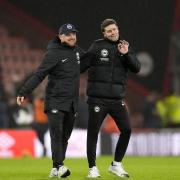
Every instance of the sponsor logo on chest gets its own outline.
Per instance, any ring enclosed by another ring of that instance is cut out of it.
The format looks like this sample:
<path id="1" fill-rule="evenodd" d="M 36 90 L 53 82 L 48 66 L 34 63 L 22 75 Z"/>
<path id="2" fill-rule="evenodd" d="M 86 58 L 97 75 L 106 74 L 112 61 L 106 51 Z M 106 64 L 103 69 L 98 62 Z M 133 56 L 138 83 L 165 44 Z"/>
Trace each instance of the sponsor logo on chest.
<path id="1" fill-rule="evenodd" d="M 99 111 L 100 113 L 100 107 L 99 106 L 95 106 L 94 109 L 94 111 L 98 113 Z"/>
<path id="2" fill-rule="evenodd" d="M 103 61 L 109 61 L 108 54 L 109 56 L 109 53 L 107 49 L 102 49 L 101 51 L 101 55 L 100 60 Z"/>

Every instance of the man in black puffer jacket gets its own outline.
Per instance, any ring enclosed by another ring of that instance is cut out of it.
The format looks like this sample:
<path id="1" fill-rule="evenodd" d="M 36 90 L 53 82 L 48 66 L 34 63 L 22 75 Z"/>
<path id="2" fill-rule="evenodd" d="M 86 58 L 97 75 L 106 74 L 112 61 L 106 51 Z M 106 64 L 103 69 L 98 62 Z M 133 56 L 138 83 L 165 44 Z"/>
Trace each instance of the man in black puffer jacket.
<path id="1" fill-rule="evenodd" d="M 79 68 L 80 62 L 80 58 L 83 52 L 76 44 L 76 34 L 77 30 L 75 28 L 72 24 L 67 23 L 60 27 L 58 37 L 54 39 L 49 42 L 47 47 L 47 51 L 41 64 L 38 68 L 36 72 L 29 78 L 21 88 L 18 94 L 17 102 L 20 106 L 24 99 L 28 95 L 41 83 L 44 78 L 48 75 L 48 84 L 46 89 L 45 106 L 45 111 L 48 116 L 50 132 L 53 167 L 50 173 L 49 177 L 65 177 L 71 174 L 68 168 L 64 166 L 63 162 L 65 158 L 65 155 L 69 137 L 70 137 L 72 131 L 77 110 L 78 97 L 79 91 L 79 77 L 80 73 Z"/>
<path id="2" fill-rule="evenodd" d="M 109 171 L 114 174 L 121 177 L 129 177 L 128 173 L 123 169 L 121 162 L 125 154 L 128 144 L 130 138 L 131 130 L 128 113 L 125 105 L 124 100 L 126 89 L 127 80 L 129 71 L 136 73 L 140 71 L 140 64 L 135 55 L 133 48 L 129 47 L 129 43 L 119 37 L 119 32 L 117 24 L 113 19 L 106 19 L 101 23 L 101 28 L 104 38 L 96 41 L 92 44 L 88 51 L 81 60 L 81 72 L 88 70 L 88 81 L 87 90 L 89 109 L 88 136 L 87 134 L 87 154 L 89 166 L 89 172 L 88 177 L 95 178 L 100 176 L 98 169 L 95 162 L 96 158 L 96 147 L 99 130 L 102 123 L 106 115 L 109 114 L 113 117 L 121 133 L 119 139 L 117 143 L 114 160 L 109 167 Z"/>

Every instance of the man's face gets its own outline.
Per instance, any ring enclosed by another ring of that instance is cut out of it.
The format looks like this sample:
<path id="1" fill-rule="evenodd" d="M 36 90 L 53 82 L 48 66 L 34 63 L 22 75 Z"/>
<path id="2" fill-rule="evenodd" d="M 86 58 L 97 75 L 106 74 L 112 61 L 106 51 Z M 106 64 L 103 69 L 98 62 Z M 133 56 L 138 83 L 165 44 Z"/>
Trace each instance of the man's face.
<path id="1" fill-rule="evenodd" d="M 113 24 L 110 25 L 105 27 L 104 30 L 103 34 L 105 38 L 106 38 L 112 41 L 117 41 L 119 38 L 119 31 L 117 25 Z"/>
<path id="2" fill-rule="evenodd" d="M 76 35 L 76 33 L 75 32 L 71 32 L 71 33 L 59 35 L 59 37 L 62 43 L 66 43 L 68 45 L 72 47 L 75 46 L 77 40 Z"/>

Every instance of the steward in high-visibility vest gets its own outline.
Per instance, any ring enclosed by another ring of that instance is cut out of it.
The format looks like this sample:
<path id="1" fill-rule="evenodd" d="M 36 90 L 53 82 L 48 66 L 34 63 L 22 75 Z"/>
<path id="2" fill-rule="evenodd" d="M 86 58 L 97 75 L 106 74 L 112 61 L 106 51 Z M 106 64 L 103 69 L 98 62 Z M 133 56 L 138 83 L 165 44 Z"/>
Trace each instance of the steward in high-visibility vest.
<path id="1" fill-rule="evenodd" d="M 173 126 L 174 127 L 180 127 L 180 96 L 175 95 L 171 95 L 167 97 L 166 97 L 162 100 L 157 102 L 157 109 L 159 113 L 162 118 L 165 125 L 169 127 Z"/>

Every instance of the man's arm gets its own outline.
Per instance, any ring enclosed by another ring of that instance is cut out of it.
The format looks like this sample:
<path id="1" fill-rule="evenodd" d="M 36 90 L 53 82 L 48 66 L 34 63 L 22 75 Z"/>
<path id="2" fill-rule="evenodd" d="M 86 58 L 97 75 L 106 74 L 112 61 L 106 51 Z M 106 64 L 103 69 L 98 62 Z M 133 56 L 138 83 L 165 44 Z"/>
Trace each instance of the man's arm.
<path id="1" fill-rule="evenodd" d="M 80 72 L 82 73 L 84 72 L 90 67 L 91 61 L 95 56 L 96 49 L 96 45 L 93 43 L 90 47 L 87 52 L 82 55 L 80 59 Z"/>
<path id="2" fill-rule="evenodd" d="M 138 73 L 140 71 L 140 67 L 141 67 L 140 63 L 136 57 L 134 50 L 131 48 L 129 48 L 129 43 L 127 41 L 123 40 L 122 39 L 118 45 L 118 50 L 120 54 L 120 57 L 122 54 L 125 58 L 124 62 L 126 66 L 131 72 Z"/>
<path id="3" fill-rule="evenodd" d="M 43 80 L 47 75 L 52 68 L 56 65 L 58 61 L 56 60 L 58 59 L 54 54 L 46 53 L 44 58 L 42 62 L 36 71 L 36 72 L 31 75 L 24 84 L 21 88 L 18 93 L 17 102 L 19 105 L 23 102 L 24 98 L 34 90 Z"/>
<path id="4" fill-rule="evenodd" d="M 125 56 L 125 60 L 124 62 L 130 71 L 134 73 L 138 73 L 140 71 L 141 65 L 136 56 L 134 51 L 130 48 L 127 54 L 123 55 Z"/>

